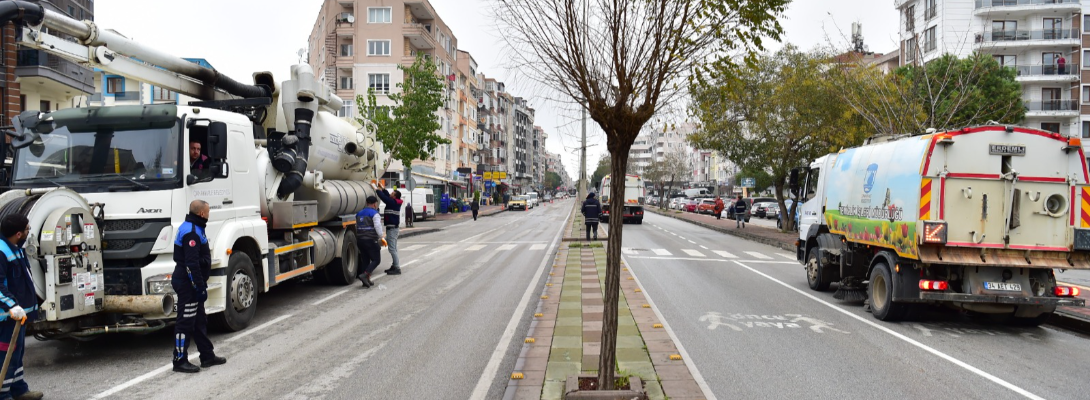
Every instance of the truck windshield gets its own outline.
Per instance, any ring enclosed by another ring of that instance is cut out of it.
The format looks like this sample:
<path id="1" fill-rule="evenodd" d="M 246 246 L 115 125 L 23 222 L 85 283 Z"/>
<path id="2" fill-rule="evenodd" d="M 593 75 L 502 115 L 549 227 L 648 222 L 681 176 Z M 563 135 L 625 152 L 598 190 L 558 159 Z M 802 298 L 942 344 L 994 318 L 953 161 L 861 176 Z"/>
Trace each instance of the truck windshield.
<path id="1" fill-rule="evenodd" d="M 17 151 L 13 171 L 14 184 L 18 186 L 30 186 L 36 183 L 95 186 L 95 182 L 105 182 L 111 184 L 122 184 L 141 189 L 148 189 L 165 183 L 169 186 L 181 172 L 178 164 L 180 137 L 177 124 L 172 121 L 163 121 L 150 124 L 146 122 L 130 126 L 115 123 L 94 125 L 77 122 L 65 125 L 66 120 L 55 120 L 55 129 L 49 133 L 41 135 L 39 140 L 29 146 Z"/>

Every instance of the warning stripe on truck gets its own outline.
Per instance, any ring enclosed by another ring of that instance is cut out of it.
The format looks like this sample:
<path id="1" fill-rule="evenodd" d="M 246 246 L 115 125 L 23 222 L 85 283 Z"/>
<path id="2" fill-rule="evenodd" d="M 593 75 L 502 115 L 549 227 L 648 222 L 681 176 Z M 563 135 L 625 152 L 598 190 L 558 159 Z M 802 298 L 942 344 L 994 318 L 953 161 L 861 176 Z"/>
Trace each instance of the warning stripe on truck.
<path id="1" fill-rule="evenodd" d="M 1090 187 L 1081 187 L 1081 196 L 1080 228 L 1090 228 Z"/>
<path id="2" fill-rule="evenodd" d="M 921 203 L 919 214 L 921 220 L 930 220 L 932 189 L 932 179 L 923 178 L 921 188 L 920 205 Z"/>

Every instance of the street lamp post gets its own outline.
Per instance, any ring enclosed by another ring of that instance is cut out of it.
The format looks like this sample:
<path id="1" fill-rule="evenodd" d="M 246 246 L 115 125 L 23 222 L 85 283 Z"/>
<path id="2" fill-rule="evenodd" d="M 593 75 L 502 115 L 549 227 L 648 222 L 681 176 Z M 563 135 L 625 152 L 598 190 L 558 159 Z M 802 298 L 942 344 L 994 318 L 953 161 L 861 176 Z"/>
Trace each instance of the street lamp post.
<path id="1" fill-rule="evenodd" d="M 582 199 L 586 197 L 587 193 L 586 158 L 586 149 L 587 145 L 586 140 L 586 108 L 581 104 L 582 129 L 581 140 L 581 155 L 580 174 L 578 194 L 577 199 Z"/>

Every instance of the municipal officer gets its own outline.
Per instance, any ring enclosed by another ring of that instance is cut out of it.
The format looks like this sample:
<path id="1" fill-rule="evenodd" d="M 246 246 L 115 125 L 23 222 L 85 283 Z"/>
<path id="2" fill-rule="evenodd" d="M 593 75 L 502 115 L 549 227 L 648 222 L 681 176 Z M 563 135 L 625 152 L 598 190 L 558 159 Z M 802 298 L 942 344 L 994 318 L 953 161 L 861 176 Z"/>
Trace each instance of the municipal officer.
<path id="1" fill-rule="evenodd" d="M 383 229 L 383 223 L 378 212 L 378 199 L 374 196 L 367 196 L 366 201 L 366 206 L 356 214 L 356 227 L 357 245 L 360 255 L 360 272 L 357 276 L 364 288 L 369 288 L 374 285 L 370 278 L 371 275 L 380 263 L 380 245 L 385 243 L 385 233 Z"/>
<path id="2" fill-rule="evenodd" d="M 0 225 L 0 251 L 3 255 L 0 259 L 0 307 L 8 314 L 0 317 L 0 351 L 14 351 L 0 392 L 0 399 L 38 400 L 43 398 L 43 393 L 30 390 L 24 378 L 23 358 L 25 346 L 25 329 L 21 329 L 14 343 L 9 343 L 17 323 L 37 319 L 37 298 L 26 255 L 22 248 L 29 231 L 27 217 L 13 214 L 5 217 Z M 14 349 L 9 348 L 14 345 Z"/>
<path id="3" fill-rule="evenodd" d="M 395 189 L 391 195 L 387 190 L 381 180 L 377 187 L 373 186 L 376 190 L 377 196 L 385 205 L 385 209 L 383 212 L 383 221 L 385 229 L 387 248 L 391 258 L 391 267 L 384 271 L 388 275 L 397 275 L 401 274 L 397 245 L 399 230 L 401 207 L 403 202 L 401 199 L 401 193 Z"/>
<path id="4" fill-rule="evenodd" d="M 178 234 L 174 246 L 174 259 L 176 266 L 171 281 L 173 289 L 178 294 L 177 321 L 175 327 L 175 342 L 173 362 L 173 371 L 191 373 L 199 372 L 200 368 L 188 361 L 188 350 L 190 342 L 194 340 L 200 353 L 201 369 L 226 363 L 226 359 L 215 355 L 213 346 L 207 335 L 207 318 L 204 304 L 207 299 L 207 284 L 211 269 L 210 251 L 205 229 L 210 210 L 207 201 L 195 200 L 190 203 L 190 212 L 178 230 Z"/>

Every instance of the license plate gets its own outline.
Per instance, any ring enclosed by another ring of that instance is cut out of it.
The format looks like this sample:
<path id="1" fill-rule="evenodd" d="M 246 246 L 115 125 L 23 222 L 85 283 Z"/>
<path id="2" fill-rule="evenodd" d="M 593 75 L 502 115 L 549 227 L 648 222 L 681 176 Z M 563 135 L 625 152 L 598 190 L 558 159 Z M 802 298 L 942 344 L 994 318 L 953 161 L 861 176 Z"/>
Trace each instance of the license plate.
<path id="1" fill-rule="evenodd" d="M 984 282 L 984 286 L 987 290 L 1010 291 L 1021 291 L 1021 285 L 1018 283 L 991 282 Z"/>

